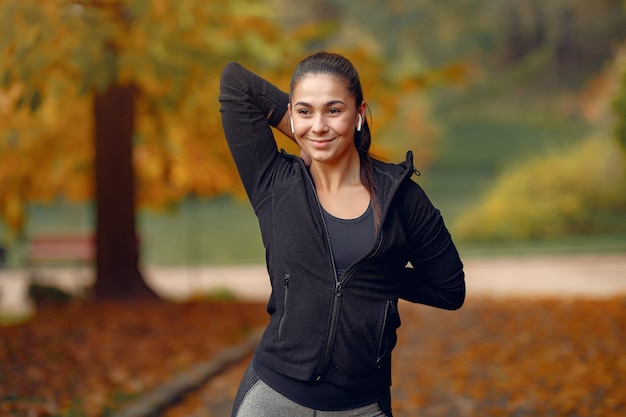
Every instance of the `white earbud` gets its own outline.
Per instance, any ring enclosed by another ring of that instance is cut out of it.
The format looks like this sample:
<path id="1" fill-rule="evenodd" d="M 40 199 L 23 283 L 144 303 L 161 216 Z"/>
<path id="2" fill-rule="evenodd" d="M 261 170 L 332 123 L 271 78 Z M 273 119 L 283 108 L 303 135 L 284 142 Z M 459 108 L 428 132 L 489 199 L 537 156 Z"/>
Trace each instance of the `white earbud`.
<path id="1" fill-rule="evenodd" d="M 356 130 L 359 131 L 361 131 L 362 125 L 362 117 L 360 113 L 358 115 L 358 121 Z"/>
<path id="2" fill-rule="evenodd" d="M 293 120 L 294 119 L 290 118 L 290 122 L 291 132 L 294 133 L 295 133 L 294 124 L 293 125 Z"/>

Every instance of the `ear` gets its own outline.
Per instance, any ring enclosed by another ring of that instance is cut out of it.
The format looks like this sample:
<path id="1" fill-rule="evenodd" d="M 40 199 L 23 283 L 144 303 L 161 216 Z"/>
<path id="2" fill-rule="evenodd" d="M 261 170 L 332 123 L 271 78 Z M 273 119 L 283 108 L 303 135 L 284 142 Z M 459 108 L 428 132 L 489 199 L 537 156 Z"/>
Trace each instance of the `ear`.
<path id="1" fill-rule="evenodd" d="M 361 101 L 363 102 L 358 106 L 358 112 L 363 116 L 361 117 L 365 118 L 365 116 L 367 108 L 367 104 L 365 101 Z"/>

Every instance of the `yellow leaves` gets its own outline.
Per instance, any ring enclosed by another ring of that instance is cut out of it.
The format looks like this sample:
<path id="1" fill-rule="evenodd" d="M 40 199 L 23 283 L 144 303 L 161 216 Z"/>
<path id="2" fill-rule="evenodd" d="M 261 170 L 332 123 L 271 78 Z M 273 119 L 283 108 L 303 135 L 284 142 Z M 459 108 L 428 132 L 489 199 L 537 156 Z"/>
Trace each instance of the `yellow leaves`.
<path id="1" fill-rule="evenodd" d="M 445 82 L 449 84 L 460 84 L 464 83 L 468 80 L 470 71 L 470 67 L 468 63 L 462 62 L 454 62 L 443 69 L 442 73 L 442 77 Z"/>
<path id="2" fill-rule="evenodd" d="M 473 74 L 474 70 L 469 62 L 459 61 L 447 65 L 444 67 L 427 71 L 411 76 L 407 76 L 402 79 L 400 83 L 402 91 L 406 93 L 417 90 L 421 90 L 436 86 L 462 85 L 468 82 L 468 81 Z"/>
<path id="3" fill-rule="evenodd" d="M 289 30 L 277 23 L 274 11 L 263 1 L 115 0 L 96 2 L 46 2 L 43 8 L 37 0 L 0 3 L 0 22 L 11 29 L 7 47 L 0 47 L 0 74 L 7 90 L 0 93 L 0 182 L 9 185 L 21 201 L 51 199 L 61 195 L 74 199 L 90 198 L 92 191 L 93 132 L 92 95 L 112 82 L 136 87 L 137 97 L 135 160 L 138 203 L 145 205 L 158 206 L 171 203 L 191 193 L 203 196 L 243 190 L 223 137 L 217 99 L 220 70 L 227 61 L 237 60 L 253 68 L 285 90 L 298 58 L 305 55 L 305 45 L 326 38 L 337 30 L 337 22 L 311 23 Z M 394 120 L 398 102 L 394 86 L 385 79 L 385 63 L 374 58 L 371 50 L 357 45 L 352 51 L 346 51 L 362 74 L 368 102 L 377 104 L 374 128 L 376 137 Z M 413 116 L 416 136 L 425 133 L 423 113 Z M 374 150 L 380 155 L 388 155 L 385 143 L 374 138 Z M 26 105 L 16 109 L 19 100 L 41 106 L 33 114 Z M 0 207 L 8 194 L 0 190 Z M 20 224 L 14 214 L 12 224 Z"/>
<path id="4" fill-rule="evenodd" d="M 22 203 L 22 199 L 18 195 L 10 194 L 4 197 L 4 206 L 0 208 L 0 213 L 2 213 L 4 219 L 9 226 L 14 229 L 19 229 L 23 227 L 24 223 L 24 209 Z"/>
<path id="5" fill-rule="evenodd" d="M 145 101 L 140 101 L 136 127 L 138 139 L 135 146 L 135 168 L 137 176 L 137 200 L 139 204 L 155 207 L 171 204 L 191 193 L 198 195 L 212 195 L 241 190 L 240 181 L 221 131 L 219 113 L 215 108 L 215 104 L 202 97 L 216 95 L 217 82 L 197 85 L 199 93 L 182 102 L 176 113 L 167 113 L 153 114 Z"/>
<path id="6" fill-rule="evenodd" d="M 313 41 L 317 39 L 324 38 L 337 30 L 338 24 L 336 21 L 329 19 L 325 21 L 318 21 L 305 23 L 298 25 L 298 27 L 294 29 L 293 35 L 298 39 L 307 40 Z"/>
<path id="7" fill-rule="evenodd" d="M 24 91 L 24 87 L 22 83 L 14 83 L 5 90 L 0 90 L 0 127 L 8 125 L 11 117 L 16 106 L 18 101 L 22 95 Z"/>
<path id="8" fill-rule="evenodd" d="M 42 93 L 50 96 L 35 113 L 24 106 L 17 108 L 15 104 L 24 90 L 21 84 L 15 83 L 6 91 L 0 91 L 0 184 L 0 214 L 14 230 L 22 227 L 24 203 L 29 200 L 49 200 L 63 193 L 70 198 L 83 199 L 89 196 L 91 191 L 91 162 L 92 154 L 90 100 L 86 97 L 68 102 L 63 100 L 63 94 L 56 94 L 54 90 L 63 91 L 67 86 L 51 82 Z"/>
<path id="9" fill-rule="evenodd" d="M 154 0 L 152 1 L 151 2 L 151 10 L 155 18 L 160 19 L 167 17 L 169 10 L 169 2 L 166 0 Z"/>
<path id="10" fill-rule="evenodd" d="M 614 142 L 604 139 L 587 139 L 568 151 L 560 151 L 536 157 L 504 173 L 481 204 L 461 216 L 455 229 L 458 237 L 462 239 L 487 240 L 492 239 L 523 239 L 560 236 L 569 233 L 583 233 L 593 230 L 613 232 L 601 223 L 594 224 L 596 213 L 621 213 L 626 207 L 626 179 L 618 147 Z"/>

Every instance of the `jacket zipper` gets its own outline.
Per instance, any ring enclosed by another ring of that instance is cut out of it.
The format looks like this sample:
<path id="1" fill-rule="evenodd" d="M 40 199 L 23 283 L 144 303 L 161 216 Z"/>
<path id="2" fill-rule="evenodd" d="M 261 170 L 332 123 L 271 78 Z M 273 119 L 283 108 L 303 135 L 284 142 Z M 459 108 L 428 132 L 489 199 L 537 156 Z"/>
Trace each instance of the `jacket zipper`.
<path id="1" fill-rule="evenodd" d="M 320 202 L 314 185 L 309 176 L 309 181 L 315 195 L 320 215 L 324 229 L 324 233 L 327 241 L 335 285 L 335 288 L 329 328 L 326 343 L 319 368 L 315 379 L 317 381 L 321 380 L 328 366 L 332 349 L 334 342 L 338 317 L 339 306 L 342 289 L 342 284 L 338 277 L 330 238 L 325 220 L 323 214 L 323 209 Z"/>
<path id="2" fill-rule="evenodd" d="M 282 340 L 282 332 L 285 319 L 286 319 L 287 311 L 288 292 L 289 288 L 289 280 L 290 276 L 287 272 L 283 278 L 284 282 L 284 286 L 283 307 L 283 312 L 279 325 L 278 333 L 278 337 L 279 341 Z"/>
<path id="3" fill-rule="evenodd" d="M 387 322 L 390 308 L 392 304 L 392 301 L 387 301 L 385 308 L 382 326 L 380 333 L 379 343 L 377 352 L 376 363 L 377 368 L 380 368 L 383 355 L 383 352 L 381 352 L 384 339 L 385 339 L 385 330 L 387 326 Z"/>
<path id="4" fill-rule="evenodd" d="M 315 196 L 326 239 L 328 245 L 330 258 L 332 267 L 335 286 L 332 309 L 331 310 L 331 318 L 327 338 L 322 357 L 315 380 L 318 381 L 322 379 L 329 362 L 335 335 L 338 318 L 339 305 L 342 288 L 342 284 L 338 277 L 329 234 L 323 213 L 323 209 L 320 202 L 315 186 L 309 174 L 309 175 L 306 175 L 308 182 Z"/>

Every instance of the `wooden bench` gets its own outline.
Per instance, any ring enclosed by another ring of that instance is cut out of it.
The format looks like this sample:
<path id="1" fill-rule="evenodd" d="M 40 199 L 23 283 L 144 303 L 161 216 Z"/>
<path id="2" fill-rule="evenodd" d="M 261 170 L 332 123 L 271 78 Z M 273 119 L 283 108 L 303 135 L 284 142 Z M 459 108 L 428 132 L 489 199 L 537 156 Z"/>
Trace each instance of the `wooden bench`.
<path id="1" fill-rule="evenodd" d="M 41 264 L 83 264 L 92 263 L 95 259 L 95 240 L 93 234 L 43 234 L 35 236 L 30 242 L 26 255 L 26 261 L 28 265 Z"/>

